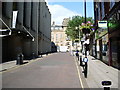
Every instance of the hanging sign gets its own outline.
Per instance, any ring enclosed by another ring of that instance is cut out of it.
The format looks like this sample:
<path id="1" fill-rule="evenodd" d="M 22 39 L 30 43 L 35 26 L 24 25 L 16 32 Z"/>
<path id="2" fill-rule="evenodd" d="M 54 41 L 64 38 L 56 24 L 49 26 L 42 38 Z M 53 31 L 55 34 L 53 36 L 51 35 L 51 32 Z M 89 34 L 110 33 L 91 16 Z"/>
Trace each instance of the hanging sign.
<path id="1" fill-rule="evenodd" d="M 15 28 L 16 24 L 17 16 L 18 11 L 13 11 L 13 15 L 12 24 L 12 28 Z"/>
<path id="2" fill-rule="evenodd" d="M 98 27 L 103 28 L 107 28 L 107 21 L 98 21 Z"/>

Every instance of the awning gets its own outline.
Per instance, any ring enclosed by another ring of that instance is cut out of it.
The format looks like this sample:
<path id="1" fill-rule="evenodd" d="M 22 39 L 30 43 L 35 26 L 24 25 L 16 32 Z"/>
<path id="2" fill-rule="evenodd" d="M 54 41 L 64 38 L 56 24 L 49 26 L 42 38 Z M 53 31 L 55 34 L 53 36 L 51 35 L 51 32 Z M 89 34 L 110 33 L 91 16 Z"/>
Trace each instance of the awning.
<path id="1" fill-rule="evenodd" d="M 0 37 L 3 37 L 11 35 L 11 30 L 7 29 L 0 29 Z"/>

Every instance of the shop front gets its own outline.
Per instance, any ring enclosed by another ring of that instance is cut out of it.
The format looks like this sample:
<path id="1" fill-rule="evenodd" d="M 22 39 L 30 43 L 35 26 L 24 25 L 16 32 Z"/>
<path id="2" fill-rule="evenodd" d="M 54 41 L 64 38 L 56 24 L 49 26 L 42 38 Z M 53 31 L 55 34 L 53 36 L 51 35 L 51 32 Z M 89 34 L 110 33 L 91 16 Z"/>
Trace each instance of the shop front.
<path id="1" fill-rule="evenodd" d="M 113 10 L 109 16 L 108 23 L 109 30 L 108 28 L 109 35 L 110 47 L 110 53 L 108 54 L 110 54 L 109 58 L 110 62 L 111 65 L 119 69 L 120 69 L 120 11 L 119 13 L 120 9 L 120 6 L 117 6 L 115 10 Z"/>

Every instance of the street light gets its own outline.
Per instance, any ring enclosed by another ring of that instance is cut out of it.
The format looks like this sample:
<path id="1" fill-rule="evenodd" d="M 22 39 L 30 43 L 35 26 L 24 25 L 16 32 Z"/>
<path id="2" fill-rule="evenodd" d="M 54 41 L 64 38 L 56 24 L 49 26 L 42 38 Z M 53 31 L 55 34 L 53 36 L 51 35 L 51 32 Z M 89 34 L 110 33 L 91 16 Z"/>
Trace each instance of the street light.
<path id="1" fill-rule="evenodd" d="M 79 31 L 79 47 L 81 42 L 80 37 L 80 28 L 79 27 L 75 27 L 75 29 Z M 79 49 L 79 51 L 80 51 L 80 50 Z"/>

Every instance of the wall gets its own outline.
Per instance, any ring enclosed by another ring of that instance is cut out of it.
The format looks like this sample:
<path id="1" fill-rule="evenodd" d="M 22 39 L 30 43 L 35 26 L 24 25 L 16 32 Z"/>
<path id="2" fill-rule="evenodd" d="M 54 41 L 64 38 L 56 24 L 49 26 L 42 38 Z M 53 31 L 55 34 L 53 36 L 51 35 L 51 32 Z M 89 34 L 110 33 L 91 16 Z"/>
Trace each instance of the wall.
<path id="1" fill-rule="evenodd" d="M 3 55 L 5 59 L 7 59 L 11 60 L 16 59 L 18 54 L 21 53 L 23 53 L 25 58 L 27 59 L 32 57 L 32 53 L 34 53 L 36 57 L 40 54 L 37 52 L 48 53 L 46 52 L 51 52 L 51 15 L 47 6 L 45 2 L 20 2 L 12 3 L 14 2 L 8 3 L 10 2 L 5 2 L 6 6 L 5 4 L 2 9 L 5 13 L 2 15 L 4 16 L 6 15 L 8 17 L 3 17 L 3 19 L 8 26 L 11 27 L 12 16 L 12 12 L 13 10 L 17 10 L 18 12 L 17 21 L 17 25 L 15 29 L 12 29 L 12 31 L 13 31 L 11 36 L 1 38 L 3 39 L 3 50 L 4 54 Z M 12 47 L 12 50 L 10 54 L 11 55 L 9 55 L 7 51 L 10 50 L 11 50 Z M 7 29 L 7 27 L 3 26 L 3 28 Z M 34 41 L 32 41 L 33 39 L 34 36 Z M 16 51 L 16 50 L 18 50 L 17 54 Z M 16 49 L 19 48 L 20 50 Z M 24 25 L 25 29 L 23 27 Z M 9 59 L 8 56 L 10 56 Z M 20 34 L 19 32 L 20 30 Z M 20 45 L 17 45 L 18 44 Z M 5 48 L 6 47 L 8 48 Z"/>

